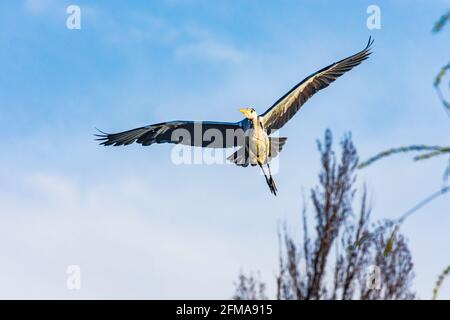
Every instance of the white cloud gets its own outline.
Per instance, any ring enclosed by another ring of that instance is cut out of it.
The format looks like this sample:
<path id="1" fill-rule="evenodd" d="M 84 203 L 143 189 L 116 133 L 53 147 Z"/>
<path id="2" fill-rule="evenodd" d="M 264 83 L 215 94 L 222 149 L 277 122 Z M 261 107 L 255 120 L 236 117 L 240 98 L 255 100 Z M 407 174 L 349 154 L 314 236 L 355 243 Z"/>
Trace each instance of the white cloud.
<path id="1" fill-rule="evenodd" d="M 144 194 L 151 191 L 143 181 L 122 180 L 102 185 L 92 185 L 86 193 L 74 180 L 60 174 L 39 172 L 16 178 L 23 193 L 16 192 L 12 195 L 0 192 L 1 207 L 0 244 L 3 260 L 0 266 L 0 297 L 5 298 L 221 298 L 227 298 L 232 295 L 232 280 L 237 272 L 236 249 L 238 245 L 207 229 L 196 228 L 194 223 L 186 227 L 170 224 L 158 218 L 165 214 L 161 211 L 145 211 L 131 198 L 140 197 L 145 200 Z M 73 264 L 81 266 L 82 286 L 80 291 L 66 290 L 66 267 Z"/>
<path id="2" fill-rule="evenodd" d="M 216 34 L 211 30 L 197 25 L 189 24 L 182 27 L 185 42 L 181 41 L 176 45 L 175 52 L 175 56 L 178 58 L 191 60 L 209 60 L 215 62 L 226 62 L 235 63 L 242 62 L 245 57 L 245 53 L 239 48 L 231 42 L 223 40 L 220 36 Z"/>
<path id="3" fill-rule="evenodd" d="M 132 22 L 128 24 L 122 23 L 107 13 L 97 10 L 92 9 L 95 13 L 91 18 L 96 20 L 94 26 L 103 41 L 123 46 L 125 43 L 142 44 L 146 46 L 158 45 L 160 46 L 166 46 L 172 49 L 175 58 L 192 61 L 193 60 L 207 60 L 215 62 L 224 62 L 237 63 L 243 61 L 246 54 L 230 41 L 226 41 L 222 39 L 209 28 L 198 25 L 186 24 L 182 22 L 178 23 L 170 22 L 159 16 L 141 12 L 132 11 L 124 13 Z"/>

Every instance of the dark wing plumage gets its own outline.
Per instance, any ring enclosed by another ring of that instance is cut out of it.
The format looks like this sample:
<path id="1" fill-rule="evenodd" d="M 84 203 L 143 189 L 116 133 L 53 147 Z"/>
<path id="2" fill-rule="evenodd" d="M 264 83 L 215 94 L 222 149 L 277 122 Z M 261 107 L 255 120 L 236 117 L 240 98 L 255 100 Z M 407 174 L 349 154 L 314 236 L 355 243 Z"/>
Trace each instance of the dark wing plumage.
<path id="1" fill-rule="evenodd" d="M 373 41 L 370 37 L 367 45 L 363 50 L 351 56 L 330 65 L 322 69 L 311 75 L 299 83 L 270 107 L 265 113 L 260 116 L 260 119 L 267 131 L 270 132 L 281 128 L 285 123 L 289 121 L 306 101 L 317 92 L 322 89 L 327 87 L 331 83 L 348 71 L 355 67 L 368 58 L 371 53 L 371 48 Z"/>
<path id="2" fill-rule="evenodd" d="M 205 121 L 175 121 L 160 123 L 138 128 L 123 132 L 110 134 L 100 131 L 101 134 L 96 134 L 97 138 L 101 145 L 110 146 L 110 145 L 117 146 L 128 145 L 135 142 L 147 146 L 156 143 L 180 143 L 186 145 L 215 148 L 225 148 L 243 145 L 244 141 L 244 131 L 249 127 L 249 121 L 246 119 L 236 123 Z"/>

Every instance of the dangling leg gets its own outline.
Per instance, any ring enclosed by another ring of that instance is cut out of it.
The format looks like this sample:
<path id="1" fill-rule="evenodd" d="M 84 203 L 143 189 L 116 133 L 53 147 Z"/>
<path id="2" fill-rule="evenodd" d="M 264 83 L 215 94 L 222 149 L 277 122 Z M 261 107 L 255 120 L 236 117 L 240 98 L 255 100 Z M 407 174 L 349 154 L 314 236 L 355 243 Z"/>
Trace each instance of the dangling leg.
<path id="1" fill-rule="evenodd" d="M 272 194 L 276 195 L 276 188 L 274 188 L 274 184 L 272 183 L 271 182 L 266 174 L 264 169 L 262 165 L 260 163 L 259 165 L 265 177 L 267 185 L 269 186 L 271 193 L 274 193 Z"/>
<path id="2" fill-rule="evenodd" d="M 272 176 L 269 163 L 267 163 L 267 165 L 269 173 L 269 182 L 271 185 L 274 191 L 275 196 L 276 195 L 277 189 L 276 185 L 275 184 L 274 180 Z"/>
<path id="3" fill-rule="evenodd" d="M 267 183 L 269 184 L 269 180 L 262 165 L 260 163 L 259 165 L 263 173 Z"/>

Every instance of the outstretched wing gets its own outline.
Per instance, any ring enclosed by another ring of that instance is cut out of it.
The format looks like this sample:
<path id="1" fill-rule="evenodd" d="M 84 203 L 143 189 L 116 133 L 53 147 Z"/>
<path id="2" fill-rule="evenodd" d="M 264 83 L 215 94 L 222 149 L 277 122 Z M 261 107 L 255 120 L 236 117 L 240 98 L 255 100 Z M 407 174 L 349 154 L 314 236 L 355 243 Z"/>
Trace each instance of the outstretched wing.
<path id="1" fill-rule="evenodd" d="M 330 65 L 322 69 L 311 75 L 299 83 L 281 98 L 270 108 L 266 112 L 259 117 L 265 128 L 269 133 L 282 127 L 285 123 L 289 121 L 306 101 L 317 92 L 322 89 L 327 87 L 331 83 L 348 71 L 355 67 L 368 58 L 371 53 L 370 49 L 374 41 L 370 37 L 367 45 L 363 50 L 351 56 Z"/>
<path id="2" fill-rule="evenodd" d="M 115 146 L 128 145 L 135 142 L 147 146 L 156 143 L 180 143 L 186 145 L 215 148 L 225 148 L 237 146 L 244 144 L 244 133 L 249 125 L 249 120 L 245 119 L 236 123 L 204 121 L 175 121 L 160 123 L 138 128 L 123 132 L 110 134 L 100 131 L 101 134 L 95 134 L 98 138 L 95 140 L 101 141 L 101 145 L 109 146 L 111 145 Z"/>

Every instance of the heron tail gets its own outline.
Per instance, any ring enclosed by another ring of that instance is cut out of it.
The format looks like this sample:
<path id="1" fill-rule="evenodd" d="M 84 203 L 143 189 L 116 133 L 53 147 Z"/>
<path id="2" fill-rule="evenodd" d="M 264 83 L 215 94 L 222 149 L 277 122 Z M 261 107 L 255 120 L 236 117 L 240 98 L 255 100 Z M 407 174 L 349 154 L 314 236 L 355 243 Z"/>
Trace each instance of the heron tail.
<path id="1" fill-rule="evenodd" d="M 257 163 L 256 157 L 251 157 L 249 154 L 248 146 L 243 146 L 226 159 L 238 166 L 247 167 L 248 165 L 255 166 L 259 163 Z"/>
<path id="2" fill-rule="evenodd" d="M 286 143 L 287 137 L 269 137 L 270 145 L 270 151 L 269 155 L 270 159 L 272 159 L 276 157 L 281 151 L 285 143 Z"/>

